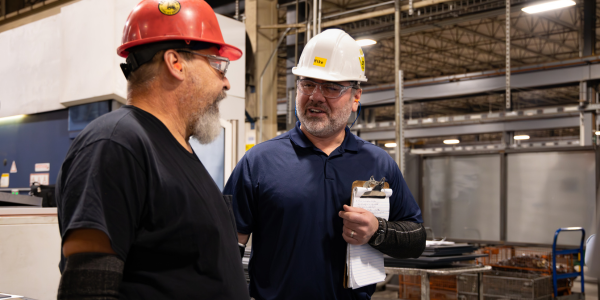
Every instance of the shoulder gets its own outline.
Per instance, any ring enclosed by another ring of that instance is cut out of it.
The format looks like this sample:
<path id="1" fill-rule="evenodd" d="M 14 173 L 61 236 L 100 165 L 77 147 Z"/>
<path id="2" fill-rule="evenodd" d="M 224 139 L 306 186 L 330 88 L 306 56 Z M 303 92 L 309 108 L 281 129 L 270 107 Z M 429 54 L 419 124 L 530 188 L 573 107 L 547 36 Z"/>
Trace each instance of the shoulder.
<path id="1" fill-rule="evenodd" d="M 387 152 L 381 148 L 369 142 L 364 140 L 357 136 L 354 136 L 357 142 L 359 153 L 369 155 L 381 162 L 395 163 L 394 159 Z"/>
<path id="2" fill-rule="evenodd" d="M 246 152 L 245 158 L 250 160 L 257 159 L 263 157 L 271 156 L 276 155 L 280 153 L 284 150 L 292 147 L 289 132 L 286 132 L 276 137 L 261 143 L 254 146 Z"/>
<path id="3" fill-rule="evenodd" d="M 90 123 L 76 138 L 73 142 L 71 149 L 73 151 L 77 151 L 101 141 L 110 141 L 120 145 L 131 151 L 134 149 L 136 144 L 143 144 L 147 138 L 146 131 L 149 129 L 145 127 L 134 109 L 123 107 L 114 111 L 99 117 Z"/>

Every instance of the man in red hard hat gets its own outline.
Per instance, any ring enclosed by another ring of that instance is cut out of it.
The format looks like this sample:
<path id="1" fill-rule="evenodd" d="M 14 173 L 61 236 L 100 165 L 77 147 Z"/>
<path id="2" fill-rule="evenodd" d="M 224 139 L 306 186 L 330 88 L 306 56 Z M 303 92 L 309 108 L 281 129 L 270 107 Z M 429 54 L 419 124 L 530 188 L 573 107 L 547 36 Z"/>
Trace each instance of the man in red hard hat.
<path id="1" fill-rule="evenodd" d="M 127 105 L 95 120 L 80 133 L 71 146 L 57 179 L 57 197 L 59 224 L 63 242 L 60 267 L 62 276 L 57 299 L 249 299 L 237 245 L 237 233 L 230 200 L 224 197 L 190 146 L 189 139 L 194 136 L 200 143 L 210 143 L 220 132 L 218 104 L 230 87 L 226 74 L 229 62 L 241 58 L 241 50 L 224 42 L 216 16 L 210 6 L 202 0 L 181 0 L 173 1 L 143 0 L 131 13 L 124 28 L 122 44 L 117 51 L 127 61 L 121 67 L 128 82 Z"/>

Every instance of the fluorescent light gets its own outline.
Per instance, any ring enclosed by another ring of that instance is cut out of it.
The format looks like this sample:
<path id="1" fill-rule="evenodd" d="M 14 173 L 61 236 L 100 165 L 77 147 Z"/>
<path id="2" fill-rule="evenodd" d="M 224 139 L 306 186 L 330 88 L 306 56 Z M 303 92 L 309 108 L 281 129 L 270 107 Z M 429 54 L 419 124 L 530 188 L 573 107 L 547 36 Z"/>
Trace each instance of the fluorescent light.
<path id="1" fill-rule="evenodd" d="M 573 6 L 577 3 L 571 0 L 558 0 L 556 1 L 552 1 L 538 4 L 522 8 L 522 11 L 531 14 L 547 11 L 566 7 Z"/>
<path id="2" fill-rule="evenodd" d="M 388 148 L 395 148 L 397 144 L 395 143 L 385 143 L 385 147 Z"/>
<path id="3" fill-rule="evenodd" d="M 443 143 L 446 144 L 458 144 L 461 142 L 457 139 L 447 139 L 449 140 L 444 140 Z"/>
<path id="4" fill-rule="evenodd" d="M 373 45 L 377 43 L 375 40 L 369 39 L 361 39 L 356 41 L 359 45 L 360 46 L 366 46 Z"/>
<path id="5" fill-rule="evenodd" d="M 14 115 L 16 116 L 2 117 L 0 118 L 0 122 L 4 121 L 17 120 L 22 118 L 26 116 L 27 115 Z"/>
<path id="6" fill-rule="evenodd" d="M 526 140 L 530 139 L 530 136 L 528 135 L 518 135 L 514 136 L 514 139 L 517 140 Z"/>
<path id="7" fill-rule="evenodd" d="M 600 135 L 600 131 L 596 131 L 595 134 L 596 135 Z"/>

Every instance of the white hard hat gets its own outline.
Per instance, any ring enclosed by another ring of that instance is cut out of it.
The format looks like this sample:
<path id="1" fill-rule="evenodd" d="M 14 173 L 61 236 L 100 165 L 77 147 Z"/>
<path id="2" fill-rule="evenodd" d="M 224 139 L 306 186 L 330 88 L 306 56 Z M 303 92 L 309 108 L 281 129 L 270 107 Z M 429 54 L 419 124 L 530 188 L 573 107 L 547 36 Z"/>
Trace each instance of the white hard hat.
<path id="1" fill-rule="evenodd" d="M 364 54 L 361 48 L 352 37 L 342 30 L 338 29 L 329 29 L 313 37 L 306 45 L 301 55 L 298 65 L 292 69 L 292 73 L 296 75 L 329 81 L 339 82 L 342 81 L 353 81 L 366 82 L 365 71 L 365 63 Z"/>

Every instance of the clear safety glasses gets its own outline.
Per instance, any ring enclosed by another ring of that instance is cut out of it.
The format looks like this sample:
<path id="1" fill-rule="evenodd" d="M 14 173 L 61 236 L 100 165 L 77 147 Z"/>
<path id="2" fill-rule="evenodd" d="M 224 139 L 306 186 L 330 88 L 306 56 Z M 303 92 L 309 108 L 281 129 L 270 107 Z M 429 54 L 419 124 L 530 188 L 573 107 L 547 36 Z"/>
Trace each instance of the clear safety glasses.
<path id="1" fill-rule="evenodd" d="M 224 57 L 213 55 L 207 55 L 185 50 L 177 50 L 177 52 L 185 52 L 204 57 L 206 57 L 211 67 L 212 67 L 223 74 L 224 77 L 226 73 L 227 72 L 230 61 L 229 59 Z"/>
<path id="2" fill-rule="evenodd" d="M 301 79 L 297 81 L 297 85 L 301 93 L 305 95 L 309 96 L 313 95 L 317 87 L 319 88 L 322 95 L 327 98 L 338 98 L 346 91 L 354 87 L 354 85 L 346 86 L 330 82 L 318 83 L 308 79 Z"/>

